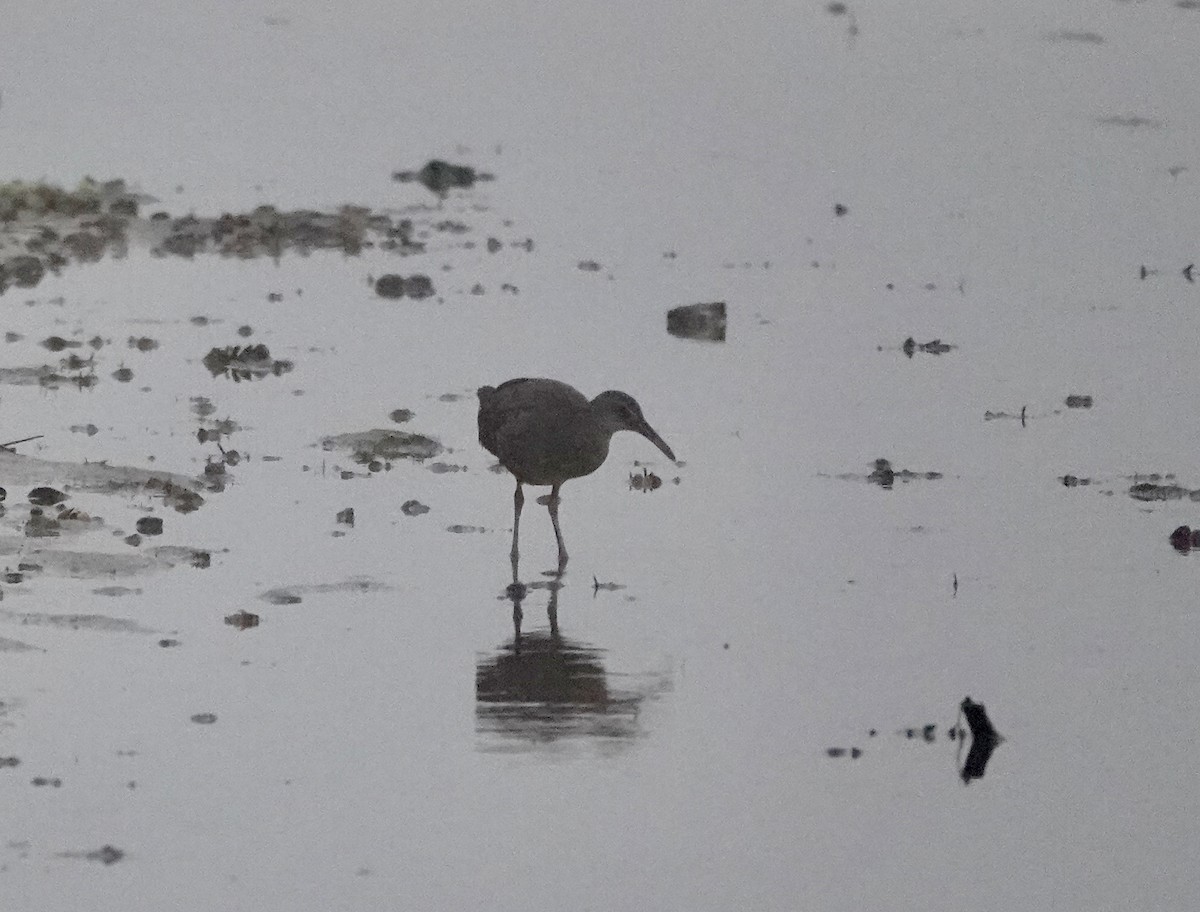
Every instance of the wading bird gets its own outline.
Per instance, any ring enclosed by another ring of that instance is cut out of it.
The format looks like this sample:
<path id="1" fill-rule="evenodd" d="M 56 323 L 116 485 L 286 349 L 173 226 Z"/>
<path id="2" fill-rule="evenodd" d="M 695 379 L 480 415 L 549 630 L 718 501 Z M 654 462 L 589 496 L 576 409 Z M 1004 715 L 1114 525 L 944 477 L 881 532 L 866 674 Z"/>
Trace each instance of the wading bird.
<path id="1" fill-rule="evenodd" d="M 513 541 L 511 554 L 515 578 L 517 573 L 519 522 L 524 500 L 522 485 L 551 485 L 547 504 L 558 546 L 558 568 L 560 575 L 568 560 L 558 519 L 559 493 L 564 481 L 588 475 L 600 467 L 607 457 L 611 437 L 616 431 L 629 430 L 641 434 L 657 446 L 670 460 L 676 459 L 671 449 L 646 421 L 637 402 L 625 392 L 607 390 L 590 401 L 573 387 L 555 380 L 522 378 L 507 381 L 497 387 L 485 386 L 479 389 L 478 431 L 480 444 L 498 458 L 500 462 L 515 478 Z"/>

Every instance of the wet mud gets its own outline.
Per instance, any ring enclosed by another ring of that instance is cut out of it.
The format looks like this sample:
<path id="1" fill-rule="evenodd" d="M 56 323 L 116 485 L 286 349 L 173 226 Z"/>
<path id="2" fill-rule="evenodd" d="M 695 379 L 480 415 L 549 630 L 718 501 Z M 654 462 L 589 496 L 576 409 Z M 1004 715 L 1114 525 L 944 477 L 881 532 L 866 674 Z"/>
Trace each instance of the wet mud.
<path id="1" fill-rule="evenodd" d="M 938 480 L 944 478 L 943 473 L 934 471 L 917 471 L 906 469 L 895 469 L 887 458 L 880 458 L 875 460 L 872 471 L 867 474 L 844 473 L 835 476 L 841 480 L 865 481 L 886 489 L 892 489 L 897 482 L 904 484 L 919 480 Z"/>
<path id="2" fill-rule="evenodd" d="M 301 603 L 306 597 L 350 593 L 368 593 L 388 591 L 391 587 L 374 579 L 363 577 L 356 577 L 341 581 L 329 583 L 287 585 L 273 588 L 260 593 L 259 598 L 272 605 L 289 605 Z"/>
<path id="3" fill-rule="evenodd" d="M 373 429 L 365 431 L 344 433 L 325 437 L 321 441 L 321 447 L 327 451 L 341 451 L 350 454 L 355 463 L 370 467 L 375 464 L 379 464 L 375 471 L 393 461 L 410 460 L 421 462 L 439 455 L 444 449 L 440 443 L 434 439 L 420 434 L 388 429 Z"/>

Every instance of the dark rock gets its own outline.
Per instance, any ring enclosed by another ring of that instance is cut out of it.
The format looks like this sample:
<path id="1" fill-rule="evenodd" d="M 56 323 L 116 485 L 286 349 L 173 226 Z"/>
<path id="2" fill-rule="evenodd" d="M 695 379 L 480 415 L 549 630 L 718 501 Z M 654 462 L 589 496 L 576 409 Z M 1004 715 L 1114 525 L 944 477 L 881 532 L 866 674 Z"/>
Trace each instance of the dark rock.
<path id="1" fill-rule="evenodd" d="M 48 506 L 60 503 L 67 499 L 67 495 L 59 490 L 49 487 L 36 487 L 29 492 L 28 498 L 30 502 L 40 506 Z"/>
<path id="2" fill-rule="evenodd" d="M 143 535 L 150 536 L 154 536 L 162 534 L 163 530 L 163 521 L 161 517 L 147 516 L 137 519 L 136 526 L 137 531 Z"/>
<path id="3" fill-rule="evenodd" d="M 667 333 L 678 337 L 722 342 L 726 340 L 726 331 L 727 315 L 725 302 L 714 302 L 681 306 L 671 309 L 667 315 Z"/>

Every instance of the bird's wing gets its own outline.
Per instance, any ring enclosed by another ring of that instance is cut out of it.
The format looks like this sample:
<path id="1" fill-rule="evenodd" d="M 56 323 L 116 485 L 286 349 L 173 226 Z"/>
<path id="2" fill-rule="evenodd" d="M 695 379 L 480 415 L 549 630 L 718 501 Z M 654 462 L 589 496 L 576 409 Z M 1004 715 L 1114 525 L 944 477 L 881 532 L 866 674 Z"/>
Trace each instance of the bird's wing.
<path id="1" fill-rule="evenodd" d="M 565 383 L 543 378 L 518 378 L 501 383 L 498 387 L 483 387 L 478 391 L 480 402 L 478 417 L 479 440 L 482 446 L 503 462 L 505 457 L 501 450 L 500 440 L 503 429 L 507 428 L 510 435 L 519 426 L 552 423 L 554 417 L 572 413 L 588 405 L 588 400 L 581 393 Z"/>

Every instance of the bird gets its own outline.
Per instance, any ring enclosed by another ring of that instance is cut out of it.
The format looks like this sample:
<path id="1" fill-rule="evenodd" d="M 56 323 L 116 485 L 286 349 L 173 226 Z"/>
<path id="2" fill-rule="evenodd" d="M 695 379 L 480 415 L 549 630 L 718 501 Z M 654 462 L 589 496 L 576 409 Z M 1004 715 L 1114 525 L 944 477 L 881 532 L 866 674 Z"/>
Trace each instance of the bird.
<path id="1" fill-rule="evenodd" d="M 546 501 L 557 541 L 559 576 L 569 561 L 558 519 L 559 493 L 564 482 L 591 474 L 603 464 L 608 454 L 611 437 L 616 431 L 631 430 L 645 437 L 674 462 L 675 454 L 644 418 L 638 402 L 629 394 L 614 390 L 605 391 L 589 401 L 582 393 L 566 383 L 546 378 L 516 378 L 495 386 L 479 387 L 478 440 L 515 477 L 513 541 L 511 555 L 515 582 L 518 562 L 519 521 L 524 501 L 522 485 L 551 486 L 551 492 Z"/>

